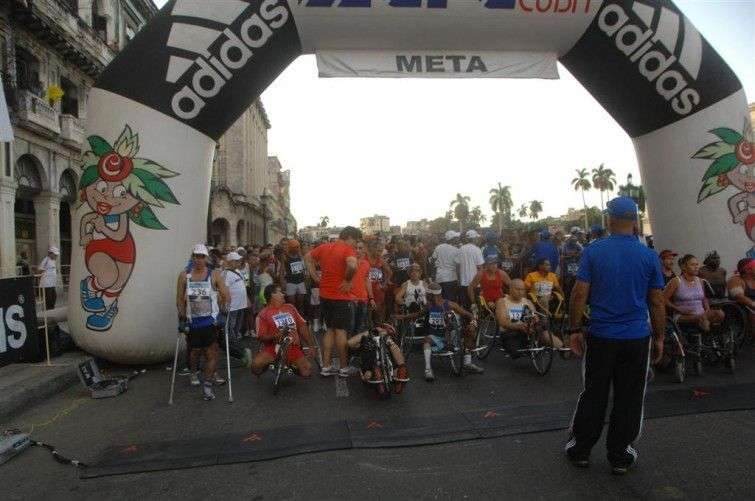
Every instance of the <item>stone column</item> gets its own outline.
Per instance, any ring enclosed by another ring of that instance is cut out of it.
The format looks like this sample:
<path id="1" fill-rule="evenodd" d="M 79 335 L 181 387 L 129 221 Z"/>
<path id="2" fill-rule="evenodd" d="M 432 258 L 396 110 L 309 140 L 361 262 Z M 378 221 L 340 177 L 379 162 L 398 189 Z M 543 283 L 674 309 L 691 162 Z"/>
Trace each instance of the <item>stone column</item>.
<path id="1" fill-rule="evenodd" d="M 36 250 L 40 260 L 46 255 L 50 246 L 60 247 L 60 237 L 59 218 L 61 194 L 44 191 L 35 196 L 33 201 L 35 210 L 36 240 Z"/>
<path id="2" fill-rule="evenodd" d="M 0 178 L 0 234 L 2 234 L 2 238 L 0 238 L 0 277 L 10 277 L 16 275 L 16 251 L 15 228 L 15 202 L 17 185 L 11 180 Z"/>

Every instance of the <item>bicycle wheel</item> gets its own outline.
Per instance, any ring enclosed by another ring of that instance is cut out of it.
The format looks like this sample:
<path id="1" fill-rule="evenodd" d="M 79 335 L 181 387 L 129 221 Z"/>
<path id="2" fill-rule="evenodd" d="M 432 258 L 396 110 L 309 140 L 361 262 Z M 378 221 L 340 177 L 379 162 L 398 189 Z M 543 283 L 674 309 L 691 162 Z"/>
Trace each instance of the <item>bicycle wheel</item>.
<path id="1" fill-rule="evenodd" d="M 553 342 L 553 337 L 549 330 L 544 332 L 544 333 L 533 336 L 530 342 L 530 357 L 534 367 L 538 374 L 542 376 L 546 375 L 549 371 L 552 365 L 553 357 L 553 350 L 552 346 Z M 540 335 L 545 336 L 545 343 L 541 342 Z"/>
<path id="2" fill-rule="evenodd" d="M 481 336 L 484 340 L 485 344 L 476 352 L 479 359 L 482 360 L 486 359 L 495 347 L 499 337 L 499 333 L 497 325 L 493 325 L 492 332 L 483 332 Z M 488 328 L 484 322 L 480 328 L 481 330 Z"/>
<path id="3" fill-rule="evenodd" d="M 465 339 L 463 333 L 462 327 L 458 327 L 456 331 L 457 350 L 453 356 L 454 360 L 453 364 L 456 368 L 455 375 L 461 378 L 464 374 L 464 356 L 466 351 L 465 344 Z"/>
<path id="4" fill-rule="evenodd" d="M 273 394 L 277 395 L 279 390 L 283 371 L 287 358 L 288 346 L 281 346 L 275 361 L 274 369 L 273 374 Z"/>

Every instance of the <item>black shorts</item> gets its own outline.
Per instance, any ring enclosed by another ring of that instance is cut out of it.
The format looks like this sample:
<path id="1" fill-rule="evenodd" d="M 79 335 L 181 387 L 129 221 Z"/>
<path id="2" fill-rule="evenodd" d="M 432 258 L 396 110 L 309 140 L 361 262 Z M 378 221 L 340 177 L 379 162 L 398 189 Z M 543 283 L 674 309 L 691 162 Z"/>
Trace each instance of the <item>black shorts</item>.
<path id="1" fill-rule="evenodd" d="M 187 337 L 187 341 L 190 349 L 197 349 L 206 348 L 212 345 L 217 339 L 217 327 L 213 325 L 212 326 L 194 329 L 190 329 Z"/>
<path id="2" fill-rule="evenodd" d="M 368 323 L 369 307 L 367 303 L 363 302 L 354 302 L 354 312 L 352 325 L 349 334 L 353 336 L 360 333 L 368 331 Z"/>
<path id="3" fill-rule="evenodd" d="M 328 329 L 334 329 L 343 330 L 349 332 L 352 328 L 354 317 L 354 302 L 347 300 L 333 300 L 321 298 L 321 307 L 322 315 Z"/>

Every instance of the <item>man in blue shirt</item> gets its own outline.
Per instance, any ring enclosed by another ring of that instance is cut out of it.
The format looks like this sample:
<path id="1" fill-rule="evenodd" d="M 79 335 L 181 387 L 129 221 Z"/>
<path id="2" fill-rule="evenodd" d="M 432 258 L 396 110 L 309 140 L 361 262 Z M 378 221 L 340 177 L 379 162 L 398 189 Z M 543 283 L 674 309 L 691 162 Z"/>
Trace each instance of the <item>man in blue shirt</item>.
<path id="1" fill-rule="evenodd" d="M 628 197 L 619 197 L 608 203 L 610 236 L 596 241 L 584 249 L 570 303 L 571 349 L 578 356 L 584 355 L 584 388 L 579 398 L 566 449 L 568 459 L 577 466 L 588 467 L 591 450 L 602 434 L 609 394 L 613 387 L 613 405 L 607 439 L 608 459 L 615 474 L 625 474 L 638 456 L 633 444 L 641 432 L 652 333 L 653 363 L 662 357 L 665 322 L 665 305 L 662 294 L 664 283 L 659 260 L 653 251 L 640 244 L 634 235 L 638 206 Z M 591 308 L 589 331 L 585 335 L 581 326 L 585 308 L 588 302 Z"/>
<path id="2" fill-rule="evenodd" d="M 533 254 L 534 262 L 537 263 L 543 259 L 547 259 L 551 265 L 551 269 L 554 273 L 559 274 L 560 260 L 560 255 L 559 250 L 552 240 L 550 232 L 547 230 L 543 230 L 540 234 L 540 240 L 533 246 Z"/>

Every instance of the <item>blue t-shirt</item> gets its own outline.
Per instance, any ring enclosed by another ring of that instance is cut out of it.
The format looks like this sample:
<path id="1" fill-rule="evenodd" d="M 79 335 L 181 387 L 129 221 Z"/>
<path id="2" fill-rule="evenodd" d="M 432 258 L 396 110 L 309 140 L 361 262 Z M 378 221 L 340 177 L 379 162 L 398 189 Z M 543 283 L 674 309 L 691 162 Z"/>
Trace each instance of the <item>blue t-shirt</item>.
<path id="1" fill-rule="evenodd" d="M 589 303 L 591 310 L 589 333 L 594 336 L 615 339 L 640 339 L 650 335 L 650 327 L 648 305 L 648 294 L 651 289 L 664 289 L 664 283 L 660 260 L 654 252 L 641 244 L 634 236 L 613 235 L 594 242 L 583 250 L 577 279 L 590 284 Z"/>
<path id="2" fill-rule="evenodd" d="M 486 260 L 491 256 L 496 258 L 496 260 L 500 261 L 500 253 L 498 247 L 494 244 L 486 244 L 482 249 L 483 258 Z"/>
<path id="3" fill-rule="evenodd" d="M 551 266 L 551 271 L 555 273 L 560 263 L 560 256 L 557 246 L 551 241 L 540 241 L 535 244 L 533 248 L 533 260 L 535 265 L 542 259 L 548 259 Z"/>

